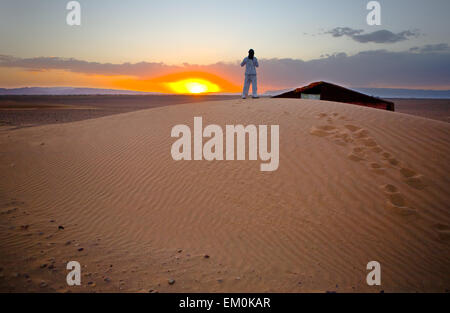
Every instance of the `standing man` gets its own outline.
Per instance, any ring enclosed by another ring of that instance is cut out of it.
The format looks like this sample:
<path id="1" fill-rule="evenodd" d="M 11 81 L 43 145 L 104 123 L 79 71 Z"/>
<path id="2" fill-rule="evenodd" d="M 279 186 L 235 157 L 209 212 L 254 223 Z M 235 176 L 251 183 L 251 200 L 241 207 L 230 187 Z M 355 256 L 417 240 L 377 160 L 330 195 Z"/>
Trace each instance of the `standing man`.
<path id="1" fill-rule="evenodd" d="M 249 53 L 248 57 L 245 57 L 241 64 L 241 67 L 246 66 L 245 77 L 242 98 L 245 99 L 248 95 L 250 84 L 252 84 L 252 98 L 257 99 L 255 98 L 259 98 L 257 94 L 257 77 L 256 68 L 259 67 L 258 61 L 256 57 L 254 55 L 254 50 L 250 49 L 248 53 Z"/>

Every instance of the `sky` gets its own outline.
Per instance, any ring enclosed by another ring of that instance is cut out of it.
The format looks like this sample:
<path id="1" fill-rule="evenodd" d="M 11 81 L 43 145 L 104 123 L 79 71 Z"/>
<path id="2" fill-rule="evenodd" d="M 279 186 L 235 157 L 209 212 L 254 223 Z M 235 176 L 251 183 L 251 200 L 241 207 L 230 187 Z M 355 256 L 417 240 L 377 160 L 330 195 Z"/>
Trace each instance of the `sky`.
<path id="1" fill-rule="evenodd" d="M 420 89 L 450 89 L 450 0 L 381 0 L 381 26 L 369 26 L 366 21 L 368 0 L 317 0 L 313 1 L 291 0 L 232 0 L 222 1 L 208 0 L 81 0 L 81 26 L 69 26 L 66 22 L 68 0 L 0 0 L 0 87 L 47 86 L 64 86 L 110 88 L 170 92 L 169 83 L 195 78 L 209 81 L 217 85 L 222 92 L 235 92 L 241 89 L 244 71 L 238 65 L 252 47 L 260 61 L 259 78 L 260 90 L 292 88 L 317 80 L 325 80 L 353 87 L 386 87 Z"/>

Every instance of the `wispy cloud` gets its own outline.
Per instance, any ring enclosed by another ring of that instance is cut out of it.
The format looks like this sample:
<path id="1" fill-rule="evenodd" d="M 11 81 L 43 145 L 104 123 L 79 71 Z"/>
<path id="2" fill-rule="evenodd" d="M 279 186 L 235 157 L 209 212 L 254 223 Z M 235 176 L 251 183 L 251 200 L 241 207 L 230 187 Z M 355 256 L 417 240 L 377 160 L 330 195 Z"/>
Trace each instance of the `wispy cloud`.
<path id="1" fill-rule="evenodd" d="M 347 27 L 337 27 L 333 29 L 325 32 L 325 34 L 330 34 L 334 37 L 338 37 L 347 36 L 351 37 L 362 33 L 365 31 L 361 30 L 354 29 Z"/>
<path id="2" fill-rule="evenodd" d="M 450 46 L 446 43 L 442 43 L 438 44 L 428 44 L 424 46 L 420 47 L 414 47 L 410 49 L 411 52 L 424 53 L 437 53 L 450 52 Z"/>
<path id="3" fill-rule="evenodd" d="M 55 69 L 88 74 L 115 75 L 125 75 L 142 76 L 140 77 L 159 75 L 170 72 L 177 67 L 165 65 L 164 63 L 141 62 L 137 63 L 125 63 L 119 64 L 92 62 L 71 58 L 49 57 L 21 58 L 5 55 L 0 55 L 0 66 L 5 67 L 14 67 L 25 68 L 31 70 Z"/>
<path id="4" fill-rule="evenodd" d="M 406 30 L 398 33 L 394 33 L 388 30 L 381 30 L 369 33 L 366 33 L 362 30 L 358 29 L 354 29 L 347 27 L 337 27 L 324 33 L 326 34 L 330 34 L 334 37 L 341 37 L 346 36 L 358 42 L 363 43 L 367 43 L 371 42 L 376 43 L 394 43 L 407 40 L 411 38 L 419 37 L 419 32 L 416 30 Z"/>

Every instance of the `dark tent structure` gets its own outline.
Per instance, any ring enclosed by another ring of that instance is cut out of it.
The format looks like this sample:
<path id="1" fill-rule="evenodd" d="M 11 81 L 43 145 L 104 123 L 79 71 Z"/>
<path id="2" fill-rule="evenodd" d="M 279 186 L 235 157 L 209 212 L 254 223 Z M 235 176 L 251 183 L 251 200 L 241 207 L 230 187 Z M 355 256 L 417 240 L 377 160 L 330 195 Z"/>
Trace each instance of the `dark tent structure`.
<path id="1" fill-rule="evenodd" d="M 289 98 L 312 99 L 323 100 L 353 104 L 371 107 L 381 109 L 392 111 L 395 111 L 395 106 L 393 102 L 370 96 L 330 83 L 321 81 L 319 82 L 315 82 L 308 85 L 273 97 L 274 98 Z"/>

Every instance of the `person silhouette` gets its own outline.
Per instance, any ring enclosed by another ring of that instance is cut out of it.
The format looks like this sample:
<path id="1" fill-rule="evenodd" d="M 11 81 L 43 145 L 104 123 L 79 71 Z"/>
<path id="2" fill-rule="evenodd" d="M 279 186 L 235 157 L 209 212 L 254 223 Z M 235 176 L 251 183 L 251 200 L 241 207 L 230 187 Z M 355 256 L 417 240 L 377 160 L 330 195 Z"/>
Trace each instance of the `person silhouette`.
<path id="1" fill-rule="evenodd" d="M 248 93 L 249 89 L 251 83 L 252 85 L 252 98 L 259 98 L 257 94 L 257 77 L 256 68 L 260 66 L 257 59 L 254 55 L 254 50 L 250 49 L 248 53 L 248 57 L 245 57 L 241 64 L 241 67 L 246 66 L 245 74 L 245 78 L 242 97 L 245 100 L 248 95 Z"/>

